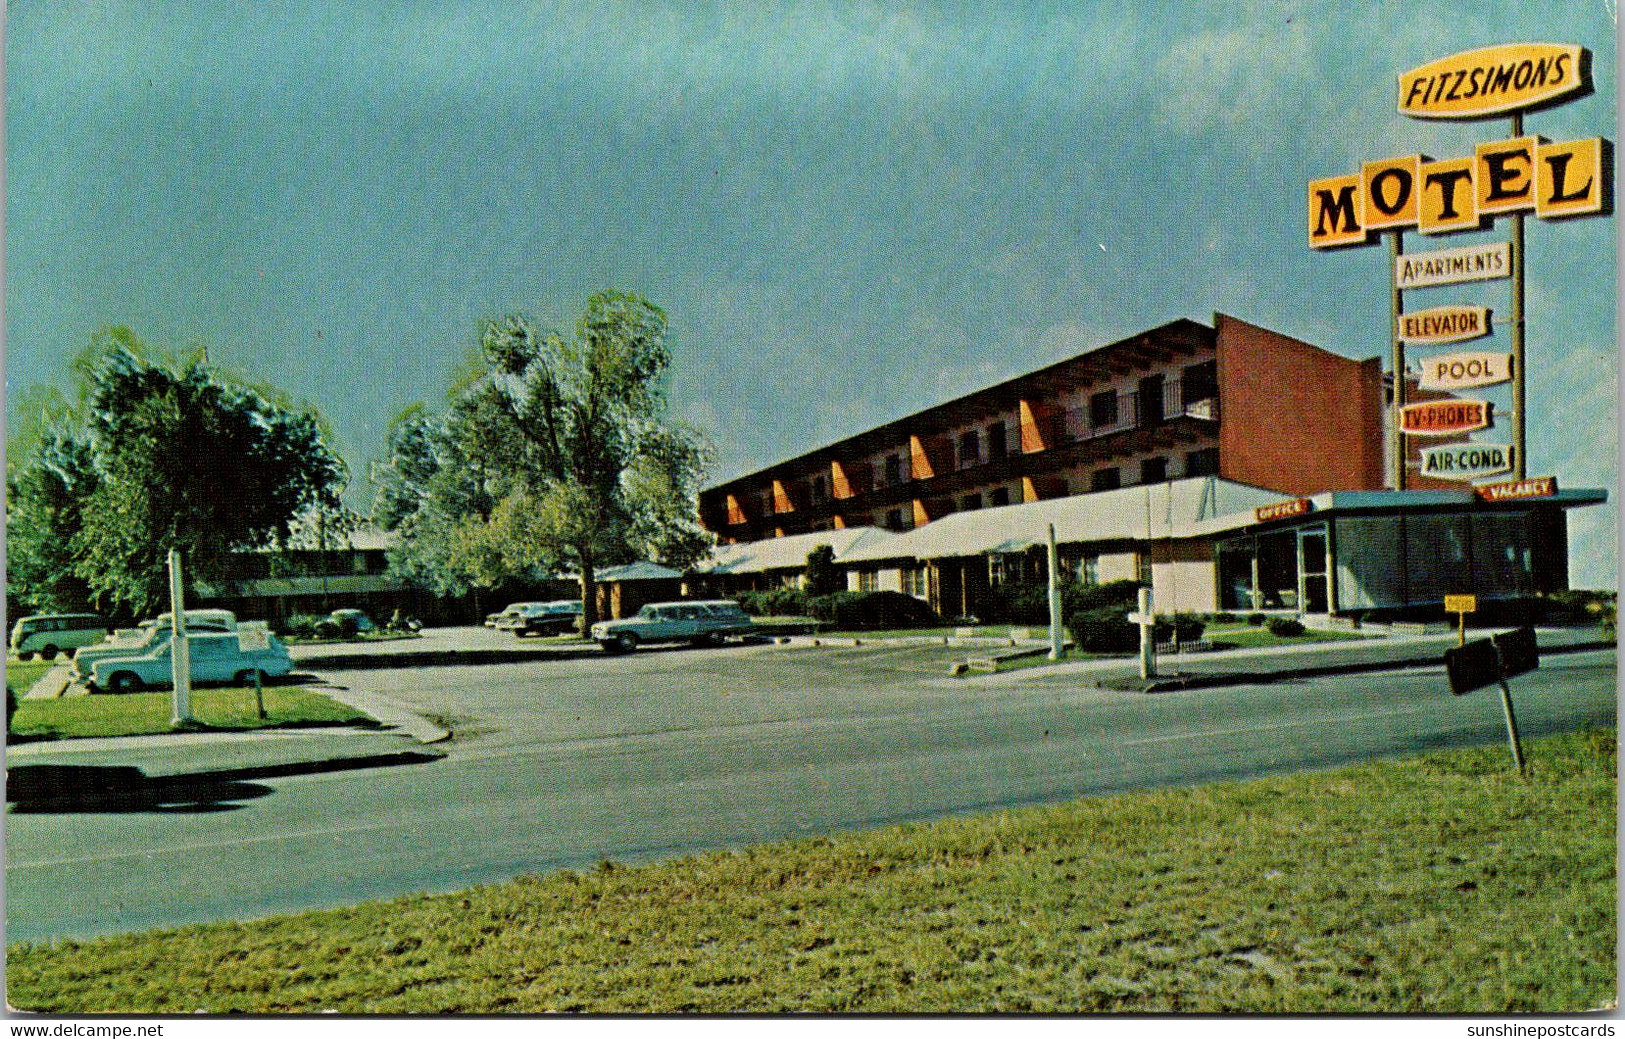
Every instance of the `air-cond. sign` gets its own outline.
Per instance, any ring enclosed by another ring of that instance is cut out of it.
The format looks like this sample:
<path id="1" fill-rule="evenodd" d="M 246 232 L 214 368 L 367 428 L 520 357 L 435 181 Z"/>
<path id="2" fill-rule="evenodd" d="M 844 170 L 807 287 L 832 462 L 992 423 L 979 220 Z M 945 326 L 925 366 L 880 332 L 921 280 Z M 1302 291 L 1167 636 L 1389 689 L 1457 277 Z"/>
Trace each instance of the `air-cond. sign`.
<path id="1" fill-rule="evenodd" d="M 1399 76 L 1398 112 L 1412 117 L 1434 119 L 1470 119 L 1497 115 L 1551 103 L 1590 88 L 1585 49 L 1576 45 L 1525 43 L 1498 46 L 1459 53 L 1416 68 Z"/>
<path id="2" fill-rule="evenodd" d="M 1482 306 L 1454 305 L 1403 314 L 1399 318 L 1399 338 L 1411 343 L 1432 344 L 1456 342 L 1482 337 L 1490 333 L 1490 309 Z"/>
<path id="3" fill-rule="evenodd" d="M 1469 480 L 1510 471 L 1513 467 L 1513 451 L 1511 445 L 1475 443 L 1424 448 L 1421 452 L 1420 472 L 1425 476 L 1450 480 Z"/>
<path id="4" fill-rule="evenodd" d="M 1486 428 L 1490 425 L 1491 407 L 1488 402 L 1479 400 L 1445 400 L 1407 405 L 1400 411 L 1400 427 L 1402 432 L 1412 435 L 1443 435 L 1464 433 Z"/>

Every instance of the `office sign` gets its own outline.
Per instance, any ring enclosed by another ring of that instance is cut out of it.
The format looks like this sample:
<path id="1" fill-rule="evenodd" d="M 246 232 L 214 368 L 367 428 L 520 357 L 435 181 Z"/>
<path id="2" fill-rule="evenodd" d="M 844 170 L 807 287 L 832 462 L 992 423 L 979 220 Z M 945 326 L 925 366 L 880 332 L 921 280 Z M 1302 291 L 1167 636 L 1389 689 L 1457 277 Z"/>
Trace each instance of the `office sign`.
<path id="1" fill-rule="evenodd" d="M 1491 386 L 1509 381 L 1512 377 L 1512 354 L 1497 352 L 1461 352 L 1430 357 L 1421 362 L 1422 374 L 1418 385 L 1425 390 L 1450 390 Z"/>
<path id="2" fill-rule="evenodd" d="M 1475 119 L 1546 105 L 1589 90 L 1588 53 L 1579 45 L 1520 43 L 1463 52 L 1434 61 L 1399 75 L 1398 112 L 1414 118 L 1435 119 Z"/>
<path id="3" fill-rule="evenodd" d="M 1399 338 L 1411 343 L 1426 344 L 1437 344 L 1463 341 L 1481 337 L 1490 333 L 1490 309 L 1482 306 L 1452 305 L 1403 314 L 1399 318 Z"/>
<path id="4" fill-rule="evenodd" d="M 1397 288 L 1401 290 L 1509 277 L 1511 272 L 1510 242 L 1497 242 L 1481 245 L 1403 255 L 1396 258 L 1394 275 Z"/>
<path id="5" fill-rule="evenodd" d="M 1422 475 L 1440 479 L 1465 481 L 1507 472 L 1513 468 L 1513 452 L 1510 445 L 1469 443 L 1447 445 L 1423 448 L 1420 453 L 1420 471 Z"/>
<path id="6" fill-rule="evenodd" d="M 1463 399 L 1436 401 L 1407 405 L 1400 410 L 1400 431 L 1410 435 L 1434 436 L 1466 433 L 1486 428 L 1490 425 L 1492 409 L 1487 401 Z"/>
<path id="7" fill-rule="evenodd" d="M 1480 485 L 1474 488 L 1476 496 L 1482 500 L 1493 502 L 1537 498 L 1554 496 L 1557 492 L 1557 482 L 1554 476 L 1541 477 Z"/>
<path id="8" fill-rule="evenodd" d="M 1308 513 L 1312 508 L 1312 502 L 1306 498 L 1298 498 L 1291 501 L 1255 508 L 1255 521 L 1262 522 L 1298 516 Z"/>

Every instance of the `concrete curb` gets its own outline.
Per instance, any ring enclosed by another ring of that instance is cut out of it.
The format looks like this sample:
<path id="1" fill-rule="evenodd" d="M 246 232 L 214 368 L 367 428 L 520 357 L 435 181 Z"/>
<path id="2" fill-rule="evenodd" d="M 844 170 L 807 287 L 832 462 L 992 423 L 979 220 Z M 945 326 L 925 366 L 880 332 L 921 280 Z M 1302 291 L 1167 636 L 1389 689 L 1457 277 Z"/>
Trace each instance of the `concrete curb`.
<path id="1" fill-rule="evenodd" d="M 1231 672 L 1164 676 L 1150 681 L 1135 677 L 1102 679 L 1094 684 L 1099 688 L 1142 693 L 1157 693 L 1250 684 L 1263 684 L 1326 676 L 1443 666 L 1442 654 L 1432 654 L 1425 657 L 1409 657 L 1386 660 L 1349 662 L 1282 669 L 1263 672 Z M 1552 647 L 1541 647 L 1541 656 L 1616 649 L 1616 642 L 1599 640 Z"/>
<path id="2" fill-rule="evenodd" d="M 451 731 L 434 720 L 395 702 L 376 691 L 341 685 L 329 681 L 320 687 L 326 695 L 370 716 L 387 728 L 394 729 L 422 744 L 428 745 L 445 741 L 451 737 Z"/>

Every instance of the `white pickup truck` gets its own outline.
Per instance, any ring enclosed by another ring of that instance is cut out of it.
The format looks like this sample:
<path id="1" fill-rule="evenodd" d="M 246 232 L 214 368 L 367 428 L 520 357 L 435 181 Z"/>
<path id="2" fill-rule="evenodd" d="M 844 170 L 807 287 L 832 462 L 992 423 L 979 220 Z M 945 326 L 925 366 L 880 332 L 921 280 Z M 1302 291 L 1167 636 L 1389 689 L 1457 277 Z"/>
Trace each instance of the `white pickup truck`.
<path id="1" fill-rule="evenodd" d="M 735 601 L 685 601 L 647 604 L 633 617 L 596 623 L 590 635 L 607 652 L 628 652 L 646 643 L 690 642 L 696 645 L 718 645 L 725 637 L 751 634 L 754 630 L 753 622 Z"/>

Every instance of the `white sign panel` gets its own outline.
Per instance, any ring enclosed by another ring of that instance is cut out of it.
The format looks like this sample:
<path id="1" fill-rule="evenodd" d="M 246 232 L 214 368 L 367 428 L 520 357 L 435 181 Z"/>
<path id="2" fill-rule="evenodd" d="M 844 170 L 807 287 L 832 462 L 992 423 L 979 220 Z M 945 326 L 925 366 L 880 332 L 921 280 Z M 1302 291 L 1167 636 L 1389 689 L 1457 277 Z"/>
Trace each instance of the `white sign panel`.
<path id="1" fill-rule="evenodd" d="M 1424 448 L 1421 452 L 1420 473 L 1425 476 L 1450 480 L 1469 480 L 1510 471 L 1513 467 L 1513 449 L 1510 445 L 1469 443 Z"/>
<path id="2" fill-rule="evenodd" d="M 259 621 L 248 621 L 240 623 L 238 629 L 239 649 L 243 652 L 265 651 L 270 649 L 270 633 L 267 622 Z"/>
<path id="3" fill-rule="evenodd" d="M 1428 357 L 1421 362 L 1422 370 L 1419 386 L 1425 390 L 1448 390 L 1489 386 L 1506 382 L 1511 380 L 1512 354 L 1496 352 L 1464 352 Z"/>
<path id="4" fill-rule="evenodd" d="M 1401 290 L 1432 286 L 1509 277 L 1511 273 L 1510 246 L 1506 241 L 1492 244 L 1401 255 L 1395 259 L 1395 287 Z"/>
<path id="5" fill-rule="evenodd" d="M 1399 315 L 1399 338 L 1407 342 L 1421 344 L 1444 344 L 1483 337 L 1490 333 L 1490 312 L 1486 306 L 1451 305 Z"/>

